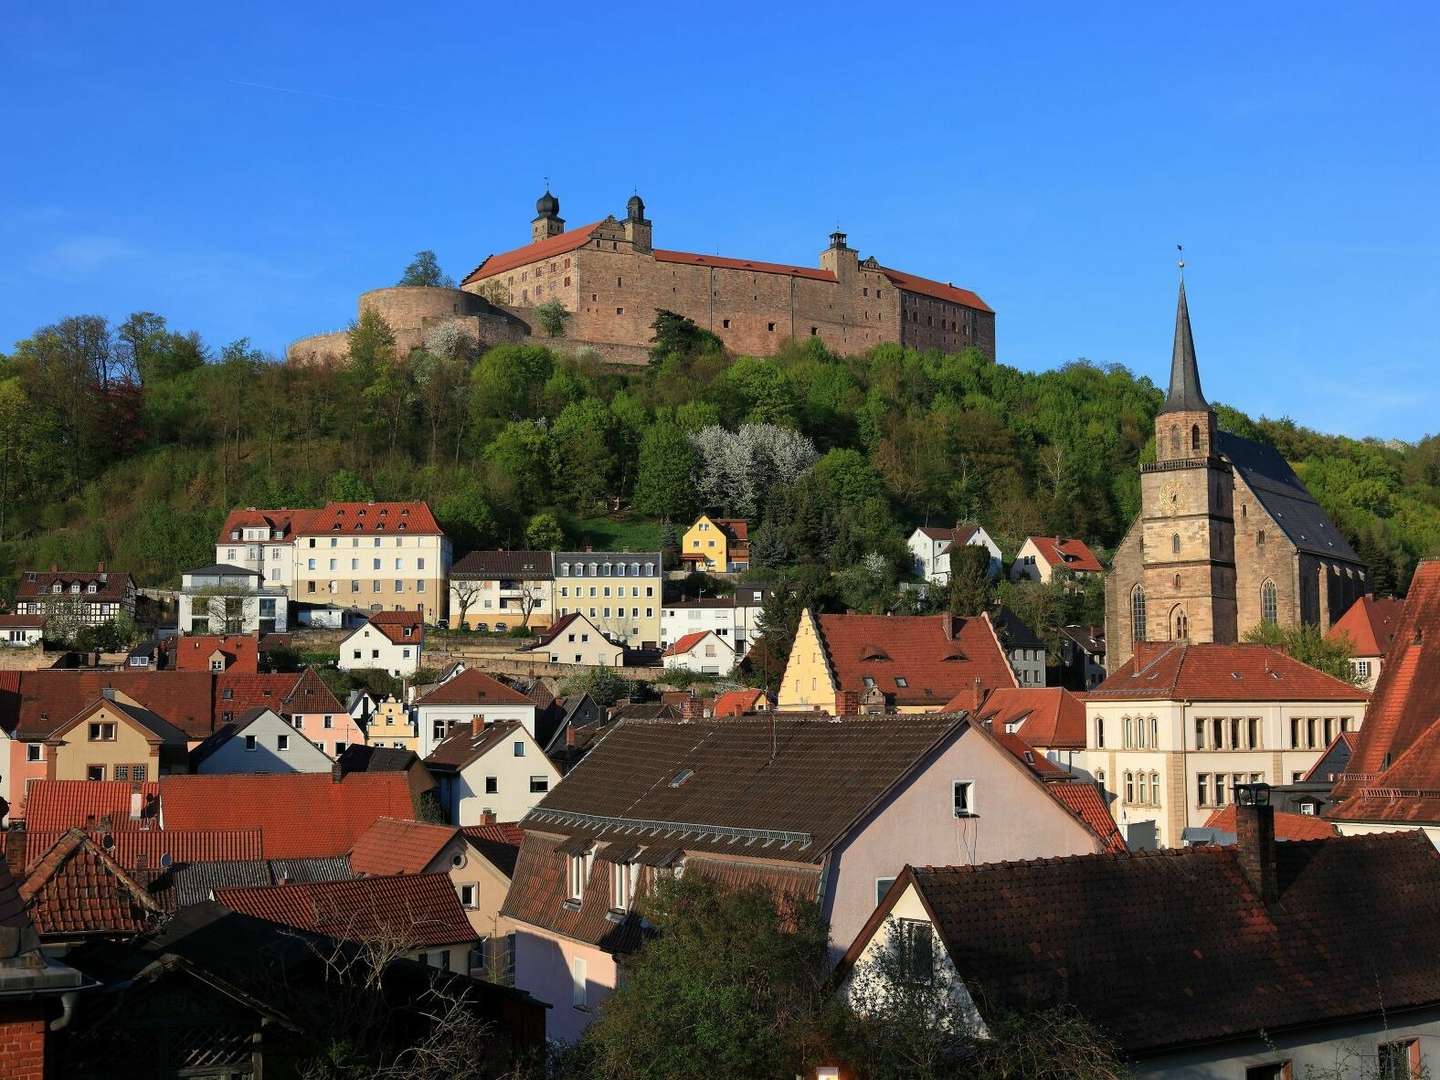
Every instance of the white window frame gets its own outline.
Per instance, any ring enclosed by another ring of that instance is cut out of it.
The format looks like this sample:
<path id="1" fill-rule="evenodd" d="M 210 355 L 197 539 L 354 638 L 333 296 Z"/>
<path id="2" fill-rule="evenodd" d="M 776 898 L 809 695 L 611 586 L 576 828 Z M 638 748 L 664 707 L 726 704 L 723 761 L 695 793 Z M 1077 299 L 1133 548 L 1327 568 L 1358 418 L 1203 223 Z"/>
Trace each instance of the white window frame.
<path id="1" fill-rule="evenodd" d="M 973 779 L 957 779 L 952 782 L 952 813 L 957 819 L 978 817 L 975 800 L 975 783 Z M 964 794 L 963 800 L 960 798 L 962 790 Z M 963 810 L 960 808 L 963 801 Z"/>

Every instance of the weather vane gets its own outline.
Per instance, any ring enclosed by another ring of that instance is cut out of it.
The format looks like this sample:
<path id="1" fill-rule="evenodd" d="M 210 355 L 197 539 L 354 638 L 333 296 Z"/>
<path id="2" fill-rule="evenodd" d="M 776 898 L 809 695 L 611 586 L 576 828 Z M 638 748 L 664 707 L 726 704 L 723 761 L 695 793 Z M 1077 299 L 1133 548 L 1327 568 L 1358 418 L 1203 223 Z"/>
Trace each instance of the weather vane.
<path id="1" fill-rule="evenodd" d="M 1183 253 L 1183 245 L 1177 243 L 1177 251 L 1181 254 L 1177 264 L 1181 273 L 1182 278 L 1183 276 L 1183 271 L 1185 267 L 1185 263 Z"/>

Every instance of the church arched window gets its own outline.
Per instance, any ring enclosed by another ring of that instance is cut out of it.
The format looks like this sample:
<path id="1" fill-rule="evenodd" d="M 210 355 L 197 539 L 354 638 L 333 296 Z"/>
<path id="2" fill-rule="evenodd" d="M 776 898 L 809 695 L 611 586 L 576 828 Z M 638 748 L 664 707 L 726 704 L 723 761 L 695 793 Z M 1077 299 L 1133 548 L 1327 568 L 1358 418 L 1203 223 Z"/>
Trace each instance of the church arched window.
<path id="1" fill-rule="evenodd" d="M 1179 458 L 1181 453 L 1181 437 L 1179 427 L 1171 428 L 1170 437 L 1171 435 L 1171 454 L 1172 458 Z"/>
<path id="2" fill-rule="evenodd" d="M 1175 573 L 1173 580 L 1174 587 L 1178 590 L 1181 585 L 1181 576 L 1179 573 Z"/>
<path id="3" fill-rule="evenodd" d="M 1274 581 L 1267 579 L 1261 586 L 1262 621 L 1267 624 L 1275 624 L 1278 620 L 1278 605 L 1277 590 Z"/>
<path id="4" fill-rule="evenodd" d="M 1198 425 L 1192 425 L 1191 434 L 1191 450 L 1198 453 L 1201 448 L 1200 430 Z"/>
<path id="5" fill-rule="evenodd" d="M 1177 533 L 1172 535 L 1172 553 L 1177 555 L 1180 554 L 1181 548 L 1181 542 L 1180 535 Z"/>
<path id="6" fill-rule="evenodd" d="M 1171 640 L 1185 640 L 1188 636 L 1188 617 L 1183 606 L 1177 605 L 1171 612 L 1170 620 Z"/>
<path id="7" fill-rule="evenodd" d="M 1142 642 L 1146 640 L 1146 601 L 1143 586 L 1137 584 L 1132 590 L 1131 601 L 1131 620 L 1132 642 Z"/>

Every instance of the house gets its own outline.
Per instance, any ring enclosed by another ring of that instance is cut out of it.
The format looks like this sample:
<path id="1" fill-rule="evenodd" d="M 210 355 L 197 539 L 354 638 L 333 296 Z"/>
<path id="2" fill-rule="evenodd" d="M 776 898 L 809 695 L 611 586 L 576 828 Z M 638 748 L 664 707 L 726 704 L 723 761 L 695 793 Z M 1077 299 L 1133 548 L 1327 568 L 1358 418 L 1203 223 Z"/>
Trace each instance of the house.
<path id="1" fill-rule="evenodd" d="M 254 675 L 259 669 L 259 637 L 253 634 L 230 634 L 220 635 L 184 633 L 161 640 L 160 649 L 166 660 L 163 666 L 170 670 L 249 673 Z"/>
<path id="2" fill-rule="evenodd" d="M 165 906 L 150 888 L 162 868 L 140 873 L 127 870 L 98 842 L 80 829 L 72 828 L 61 834 L 32 860 L 18 889 L 41 936 L 48 944 L 72 946 L 94 936 L 110 939 L 133 937 L 157 925 L 164 918 Z"/>
<path id="3" fill-rule="evenodd" d="M 766 603 L 774 592 L 770 584 L 758 581 L 737 582 L 731 598 L 733 606 L 733 621 L 732 642 L 738 659 L 743 659 L 753 643 L 760 635 L 760 623 Z"/>
<path id="4" fill-rule="evenodd" d="M 711 715 L 716 718 L 721 718 L 768 711 L 771 705 L 765 691 L 756 689 L 725 691 L 716 697 Z"/>
<path id="5" fill-rule="evenodd" d="M 1100 576 L 1104 569 L 1098 559 L 1082 540 L 1072 538 L 1041 536 L 1031 536 L 1026 538 L 1011 568 L 1010 580 L 1018 582 L 1023 579 L 1049 584 L 1056 580 L 1056 572 L 1060 572 L 1060 581 L 1091 574 Z"/>
<path id="6" fill-rule="evenodd" d="M 516 627 L 543 629 L 554 620 L 554 555 L 549 551 L 498 550 L 471 552 L 455 562 L 450 571 L 449 598 L 450 623 L 454 628 L 506 631 Z"/>
<path id="7" fill-rule="evenodd" d="M 180 632 L 201 635 L 223 634 L 228 635 L 286 632 L 288 626 L 288 596 L 283 588 L 265 584 L 258 571 L 226 564 L 215 564 L 185 571 L 177 595 L 178 625 Z"/>
<path id="8" fill-rule="evenodd" d="M 406 776 L 412 795 L 412 804 L 417 808 L 432 804 L 438 809 L 438 801 L 434 794 L 437 786 L 433 777 L 418 756 L 411 750 L 357 744 L 347 748 L 337 761 L 343 776 L 352 773 L 365 773 L 396 772 Z"/>
<path id="9" fill-rule="evenodd" d="M 1335 782 L 1332 794 L 1338 804 L 1326 809 L 1326 816 L 1345 834 L 1422 828 L 1440 848 L 1440 708 L 1440 565 L 1440 559 L 1430 558 L 1419 562 L 1408 592 L 1351 757 Z"/>
<path id="10" fill-rule="evenodd" d="M 1084 700 L 1068 690 L 1057 687 L 1039 688 L 998 688 L 990 692 L 978 708 L 968 703 L 969 695 L 961 694 L 947 707 L 947 711 L 956 711 L 971 707 L 978 718 L 991 724 L 992 730 L 1016 736 L 1029 748 L 1070 769 L 1086 746 L 1086 709 Z"/>
<path id="11" fill-rule="evenodd" d="M 27 647 L 41 644 L 44 634 L 45 616 L 37 614 L 0 614 L 0 646 L 19 647 Z"/>
<path id="12" fill-rule="evenodd" d="M 215 563 L 245 568 L 258 574 L 267 586 L 285 589 L 294 597 L 295 567 L 295 528 L 297 521 L 309 515 L 309 510 L 262 510 L 252 507 L 230 511 L 216 539 Z"/>
<path id="13" fill-rule="evenodd" d="M 543 745 L 547 757 L 557 764 L 563 774 L 583 753 L 580 746 L 586 746 L 608 721 L 607 713 L 588 693 L 557 699 L 560 713 Z"/>
<path id="14" fill-rule="evenodd" d="M 688 569 L 712 573 L 730 573 L 748 570 L 750 557 L 747 521 L 743 519 L 723 518 L 702 514 L 686 531 L 682 538 L 680 556 L 682 562 Z"/>
<path id="15" fill-rule="evenodd" d="M 137 591 L 130 573 L 107 571 L 104 563 L 100 563 L 95 571 L 61 571 L 53 564 L 49 572 L 29 571 L 22 573 L 16 588 L 15 615 L 45 616 L 59 623 L 72 623 L 78 625 L 97 625 L 114 620 L 122 614 L 135 617 Z"/>
<path id="16" fill-rule="evenodd" d="M 414 708 L 420 745 L 417 754 L 426 759 L 446 739 L 455 725 L 468 727 L 475 718 L 490 724 L 512 719 L 521 722 L 533 738 L 536 722 L 536 708 L 534 702 L 513 688 L 474 668 L 466 668 L 417 699 Z"/>
<path id="17" fill-rule="evenodd" d="M 1360 685 L 1373 691 L 1378 680 L 1383 659 L 1393 643 L 1404 605 L 1402 600 L 1391 597 L 1378 598 L 1369 592 L 1356 600 L 1325 634 L 1328 640 L 1346 642 L 1352 653 L 1351 663 Z"/>
<path id="18" fill-rule="evenodd" d="M 906 542 L 912 558 L 912 569 L 916 576 L 929 583 L 944 585 L 949 584 L 951 551 L 961 547 L 974 546 L 986 548 L 990 555 L 989 575 L 993 578 L 999 575 L 1002 565 L 1002 555 L 998 546 L 981 525 L 974 524 L 958 524 L 952 528 L 924 526 L 916 528 Z"/>
<path id="19" fill-rule="evenodd" d="M 457 725 L 424 761 L 438 784 L 438 798 L 448 820 L 460 826 L 479 825 L 483 820 L 519 821 L 561 780 L 560 771 L 552 764 L 537 741 L 519 720 L 488 721 L 474 720 L 467 725 Z"/>
<path id="20" fill-rule="evenodd" d="M 883 711 L 922 712 L 939 710 L 963 691 L 985 691 L 1019 685 L 987 612 L 973 619 L 949 615 L 919 616 L 816 615 L 807 610 L 802 614 L 778 694 L 777 708 L 782 711 L 833 710 L 841 693 L 861 696 L 870 693 Z"/>
<path id="21" fill-rule="evenodd" d="M 395 678 L 410 678 L 420 669 L 424 634 L 424 619 L 420 611 L 376 611 L 371 614 L 365 624 L 352 631 L 339 645 L 337 667 L 344 671 L 371 669 L 383 670 Z"/>
<path id="22" fill-rule="evenodd" d="M 1069 625 L 1060 628 L 1060 654 L 1059 661 L 1061 685 L 1073 691 L 1089 691 L 1105 679 L 1105 634 L 1103 626 L 1089 626 Z"/>
<path id="23" fill-rule="evenodd" d="M 150 780 L 167 773 L 188 771 L 187 734 L 119 690 L 106 689 L 67 721 L 55 727 L 45 740 L 47 779 L 143 781 Z"/>
<path id="24" fill-rule="evenodd" d="M 665 648 L 688 634 L 710 630 L 733 646 L 736 627 L 734 596 L 724 596 L 667 602 L 662 609 L 660 645 Z"/>
<path id="25" fill-rule="evenodd" d="M 273 708 L 294 727 L 333 758 L 337 757 L 351 744 L 365 741 L 365 733 L 341 705 L 313 668 L 307 668 L 303 672 L 248 674 L 227 672 L 215 677 L 214 728 L 234 722 L 248 710 L 258 707 Z"/>
<path id="26" fill-rule="evenodd" d="M 443 872 L 367 877 L 338 881 L 216 889 L 215 900 L 229 910 L 278 925 L 342 941 L 379 943 L 384 950 L 443 970 L 465 973 L 471 969 L 472 953 L 479 940 L 447 875 Z"/>
<path id="27" fill-rule="evenodd" d="M 364 876 L 389 876 L 409 874 L 446 874 L 471 925 L 478 936 L 477 951 L 464 969 L 486 978 L 486 946 L 492 942 L 495 948 L 492 960 L 503 960 L 503 971 L 508 974 L 511 941 L 498 912 L 510 884 L 516 848 L 487 842 L 453 825 L 442 825 L 395 818 L 380 818 L 358 840 L 350 855 L 350 865 L 356 874 Z"/>
<path id="28" fill-rule="evenodd" d="M 555 557 L 555 613 L 557 617 L 572 613 L 582 613 L 609 638 L 630 648 L 655 648 L 660 639 L 663 562 L 661 552 L 556 552 Z"/>
<path id="29" fill-rule="evenodd" d="M 1185 829 L 1202 825 L 1212 810 L 1232 802 L 1235 785 L 1300 781 L 1341 732 L 1360 730 L 1368 696 L 1365 691 L 1300 663 L 1278 649 L 1262 645 L 1141 643 L 1140 651 L 1086 696 L 1087 749 L 1074 760 L 1115 798 L 1114 812 L 1132 847 L 1179 846 Z"/>
<path id="30" fill-rule="evenodd" d="M 684 871 L 726 884 L 758 884 L 785 896 L 818 900 L 838 952 L 858 931 L 905 864 L 950 860 L 958 849 L 976 861 L 1104 851 L 1108 843 L 1081 814 L 1050 794 L 1048 785 L 980 726 L 956 715 L 893 715 L 814 719 L 772 714 L 763 717 L 617 723 L 521 823 L 524 836 L 510 892 L 500 913 L 515 924 L 516 986 L 554 1004 L 549 1032 L 560 1041 L 576 1040 L 618 978 L 618 968 L 645 934 L 633 902 L 659 878 Z"/>
<path id="31" fill-rule="evenodd" d="M 189 753 L 190 771 L 201 774 L 224 773 L 328 773 L 335 762 L 329 755 L 271 708 L 256 707 L 245 711 L 235 722 L 224 725 Z"/>
<path id="32" fill-rule="evenodd" d="M 847 994 L 863 987 L 882 951 L 899 947 L 912 979 L 944 985 L 982 1026 L 1005 1014 L 1072 1007 L 1114 1043 L 1130 1077 L 1217 1080 L 1327 1076 L 1420 1077 L 1440 1031 L 1440 865 L 1431 846 L 1415 834 L 1276 843 L 1269 806 L 1239 806 L 1238 843 L 1132 856 L 1103 854 L 998 864 L 907 867 L 847 949 L 841 969 Z"/>
<path id="33" fill-rule="evenodd" d="M 415 720 L 408 709 L 395 697 L 389 696 L 377 703 L 365 726 L 366 740 L 369 745 L 414 751 L 418 745 Z"/>
<path id="34" fill-rule="evenodd" d="M 664 651 L 661 665 L 668 670 L 684 670 L 705 674 L 727 675 L 734 667 L 735 657 L 732 647 L 712 629 L 687 633 Z"/>
<path id="35" fill-rule="evenodd" d="M 1008 607 L 1001 605 L 996 609 L 991 618 L 998 637 L 1007 654 L 1012 669 L 1021 687 L 1043 687 L 1047 685 L 1047 652 L 1045 642 Z"/>
<path id="36" fill-rule="evenodd" d="M 613 642 L 587 617 L 575 611 L 561 616 L 541 634 L 536 644 L 524 651 L 538 655 L 550 663 L 618 667 L 623 666 L 626 646 Z"/>

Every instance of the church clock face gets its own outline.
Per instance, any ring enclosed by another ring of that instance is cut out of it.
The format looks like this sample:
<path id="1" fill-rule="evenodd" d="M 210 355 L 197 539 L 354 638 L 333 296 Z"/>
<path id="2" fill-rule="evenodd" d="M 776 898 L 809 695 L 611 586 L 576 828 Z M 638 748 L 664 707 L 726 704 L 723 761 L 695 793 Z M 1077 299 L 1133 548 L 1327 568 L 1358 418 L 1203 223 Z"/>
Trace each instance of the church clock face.
<path id="1" fill-rule="evenodd" d="M 1179 479 L 1171 479 L 1165 483 L 1162 489 L 1163 506 L 1168 513 L 1174 514 L 1179 512 L 1179 497 L 1183 489 L 1183 485 Z"/>

